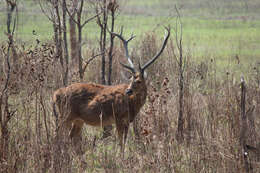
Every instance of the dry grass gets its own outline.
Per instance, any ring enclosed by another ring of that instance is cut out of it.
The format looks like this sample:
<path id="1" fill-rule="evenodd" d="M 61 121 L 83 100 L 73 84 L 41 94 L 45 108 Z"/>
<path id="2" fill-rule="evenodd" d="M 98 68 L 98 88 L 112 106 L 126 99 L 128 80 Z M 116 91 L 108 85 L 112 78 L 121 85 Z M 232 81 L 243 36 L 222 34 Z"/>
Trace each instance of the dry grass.
<path id="1" fill-rule="evenodd" d="M 220 77 L 216 76 L 216 64 L 214 59 L 207 62 L 199 63 L 193 62 L 190 55 L 186 54 L 188 59 L 185 74 L 184 115 L 185 115 L 184 142 L 180 143 L 176 141 L 177 118 L 178 112 L 178 76 L 177 63 L 173 56 L 174 43 L 170 43 L 160 59 L 153 67 L 148 70 L 149 76 L 147 81 L 149 88 L 149 94 L 145 105 L 130 131 L 124 158 L 120 153 L 115 134 L 102 141 L 99 136 L 100 131 L 89 126 L 84 130 L 81 146 L 82 154 L 78 154 L 72 146 L 70 140 L 63 136 L 55 138 L 57 124 L 53 112 L 50 98 L 54 90 L 62 85 L 60 65 L 53 55 L 55 51 L 51 43 L 44 45 L 39 45 L 34 48 L 24 49 L 17 47 L 19 58 L 18 71 L 11 70 L 11 80 L 8 86 L 8 111 L 14 114 L 8 124 L 8 132 L 1 131 L 0 165 L 1 172 L 95 172 L 211 172 L 237 172 L 244 172 L 244 160 L 239 140 L 241 128 L 240 87 L 240 81 L 236 78 L 237 74 L 231 72 Z M 246 103 L 247 110 L 254 110 L 248 113 L 248 127 L 246 138 L 247 144 L 256 148 L 249 150 L 248 159 L 250 166 L 250 171 L 256 173 L 260 171 L 260 160 L 259 156 L 260 144 L 260 120 L 258 116 L 260 112 L 259 77 L 258 69 L 254 69 L 251 74 L 246 75 L 247 92 Z M 138 54 L 145 58 L 149 58 L 158 48 L 155 36 L 148 35 L 144 44 L 140 42 L 141 51 L 134 55 L 138 61 Z M 90 64 L 86 73 L 87 81 L 98 81 L 100 63 L 98 58 Z M 116 48 L 113 78 L 114 84 L 122 81 L 118 61 L 122 53 L 120 48 Z M 0 86 L 1 92 L 6 79 L 5 44 L 1 49 L 0 63 L 4 65 L 0 68 L 1 81 Z M 6 115 L 6 104 L 1 102 L 1 119 Z M 79 81 L 75 75 L 71 81 Z M 85 53 L 88 58 L 91 51 Z M 5 149 L 3 143 L 7 141 Z"/>

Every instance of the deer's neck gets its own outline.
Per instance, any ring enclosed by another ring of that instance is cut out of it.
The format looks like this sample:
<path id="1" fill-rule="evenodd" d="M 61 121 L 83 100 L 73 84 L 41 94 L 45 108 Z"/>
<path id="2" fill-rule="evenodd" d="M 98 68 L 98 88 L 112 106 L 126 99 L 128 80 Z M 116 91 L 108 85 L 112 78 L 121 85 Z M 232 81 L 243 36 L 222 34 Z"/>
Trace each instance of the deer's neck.
<path id="1" fill-rule="evenodd" d="M 137 103 L 138 101 L 139 100 L 141 108 L 143 106 L 146 100 L 147 94 L 147 89 L 145 85 L 142 91 L 137 93 L 136 98 Z"/>
<path id="2" fill-rule="evenodd" d="M 131 109 L 129 109 L 131 113 L 131 119 L 130 121 L 132 122 L 136 115 L 137 115 L 144 104 L 146 100 L 147 94 L 147 89 L 145 85 L 144 88 L 132 96 L 130 96 L 129 103 L 129 108 Z"/>

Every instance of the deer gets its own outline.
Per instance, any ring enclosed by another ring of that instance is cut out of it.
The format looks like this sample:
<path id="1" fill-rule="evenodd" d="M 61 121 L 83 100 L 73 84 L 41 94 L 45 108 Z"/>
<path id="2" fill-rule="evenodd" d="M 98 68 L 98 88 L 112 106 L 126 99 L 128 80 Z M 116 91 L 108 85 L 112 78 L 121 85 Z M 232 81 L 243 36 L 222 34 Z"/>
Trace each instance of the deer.
<path id="1" fill-rule="evenodd" d="M 129 126 L 133 121 L 146 101 L 147 93 L 147 86 L 145 80 L 145 70 L 159 58 L 165 48 L 170 35 L 170 28 L 165 26 L 166 32 L 165 37 L 161 47 L 157 53 L 147 62 L 142 67 L 139 62 L 139 65 L 137 69 L 134 64 L 129 55 L 128 44 L 134 37 L 133 35 L 127 40 L 123 37 L 122 32 L 119 34 L 111 32 L 114 36 L 119 38 L 122 42 L 125 50 L 125 55 L 129 63 L 129 65 L 120 62 L 121 66 L 131 72 L 130 84 L 104 85 L 93 83 L 75 83 L 68 86 L 56 90 L 53 95 L 53 107 L 55 115 L 61 117 L 63 116 L 61 124 L 69 129 L 69 136 L 71 139 L 76 138 L 81 136 L 81 131 L 84 124 L 99 127 L 115 124 L 120 147 L 122 152 L 126 143 Z"/>

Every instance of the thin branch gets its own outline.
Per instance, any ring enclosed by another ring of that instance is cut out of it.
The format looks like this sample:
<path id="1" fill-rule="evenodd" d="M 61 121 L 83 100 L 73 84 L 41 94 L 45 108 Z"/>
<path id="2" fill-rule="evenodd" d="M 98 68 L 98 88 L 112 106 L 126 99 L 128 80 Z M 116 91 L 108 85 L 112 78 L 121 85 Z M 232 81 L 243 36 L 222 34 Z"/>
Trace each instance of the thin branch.
<path id="1" fill-rule="evenodd" d="M 80 5 L 79 10 L 76 11 L 76 13 L 81 15 L 83 10 L 84 0 L 81 0 L 81 4 Z M 81 16 L 80 15 L 80 17 L 81 17 Z"/>
<path id="2" fill-rule="evenodd" d="M 84 22 L 83 23 L 81 26 L 82 27 L 86 26 L 84 25 L 86 24 L 100 15 L 102 12 L 99 12 L 99 13 L 91 17 Z"/>
<path id="3" fill-rule="evenodd" d="M 53 23 L 55 23 L 55 21 L 53 18 L 52 20 L 53 16 L 53 14 L 51 14 L 52 17 L 52 19 L 49 15 L 47 15 L 47 14 L 43 7 L 42 8 L 41 0 L 39 0 L 39 3 L 41 10 L 46 17 Z"/>
<path id="4" fill-rule="evenodd" d="M 86 20 L 87 21 L 84 21 L 82 25 L 79 26 L 82 28 L 89 22 L 99 16 L 102 12 L 103 11 L 100 12 Z M 75 23 L 78 25 L 81 24 L 79 22 L 74 19 L 73 14 L 71 14 L 71 13 L 67 7 L 66 1 L 65 3 L 65 8 L 69 16 L 73 21 Z"/>
<path id="5" fill-rule="evenodd" d="M 92 57 L 86 61 L 84 61 L 85 64 L 83 68 L 83 73 L 84 73 L 86 69 L 90 62 L 94 60 L 95 58 L 104 54 L 106 52 L 102 52 L 102 53 L 96 55 L 92 55 Z M 93 54 L 94 54 L 94 53 L 93 52 Z"/>
<path id="6" fill-rule="evenodd" d="M 66 1 L 64 2 L 65 4 L 65 6 L 64 6 L 66 10 L 66 11 L 68 14 L 70 18 L 71 19 L 72 19 L 74 23 L 79 24 L 78 21 L 75 20 L 73 16 L 75 13 L 71 14 L 70 10 L 68 9 Z M 77 10 L 76 9 L 76 11 L 77 11 Z"/>
<path id="7" fill-rule="evenodd" d="M 103 26 L 101 22 L 100 16 L 97 16 L 97 23 L 101 28 L 102 30 L 103 28 Z M 98 7 L 96 7 L 96 14 L 98 14 Z M 103 12 L 103 11 L 102 10 L 102 12 Z"/>
<path id="8" fill-rule="evenodd" d="M 12 33 L 11 33 L 13 36 L 16 28 L 17 18 L 18 14 L 17 7 L 16 8 L 16 14 L 14 20 L 13 28 L 12 29 Z"/>
<path id="9" fill-rule="evenodd" d="M 177 13 L 176 28 L 176 41 L 178 49 L 181 49 L 182 45 L 182 23 L 179 11 L 176 5 L 175 4 L 175 9 Z M 178 23 L 179 21 L 180 29 L 180 39 L 178 39 Z"/>

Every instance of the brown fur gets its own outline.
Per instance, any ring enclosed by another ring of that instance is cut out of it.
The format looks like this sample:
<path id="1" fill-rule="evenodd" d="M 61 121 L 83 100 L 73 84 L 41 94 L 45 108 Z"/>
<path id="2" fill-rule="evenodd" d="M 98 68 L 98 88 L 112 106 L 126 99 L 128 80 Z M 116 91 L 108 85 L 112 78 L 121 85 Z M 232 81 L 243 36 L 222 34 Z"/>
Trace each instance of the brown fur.
<path id="1" fill-rule="evenodd" d="M 144 104 L 146 99 L 147 91 L 145 81 L 141 73 L 138 72 L 132 77 L 130 85 L 125 84 L 110 86 L 96 84 L 90 83 L 76 83 L 64 88 L 61 88 L 55 91 L 53 96 L 53 100 L 58 110 L 59 116 L 62 120 L 62 124 L 68 127 L 72 127 L 70 131 L 70 138 L 79 137 L 81 133 L 81 129 L 84 123 L 93 126 L 98 126 L 102 127 L 107 125 L 116 124 L 117 129 L 120 143 L 121 147 L 124 145 L 127 137 L 128 129 L 129 125 L 134 119 Z M 127 89 L 131 89 L 133 91 L 132 95 L 127 95 L 126 92 Z M 123 141 L 123 136 L 124 138 L 124 144 Z"/>

